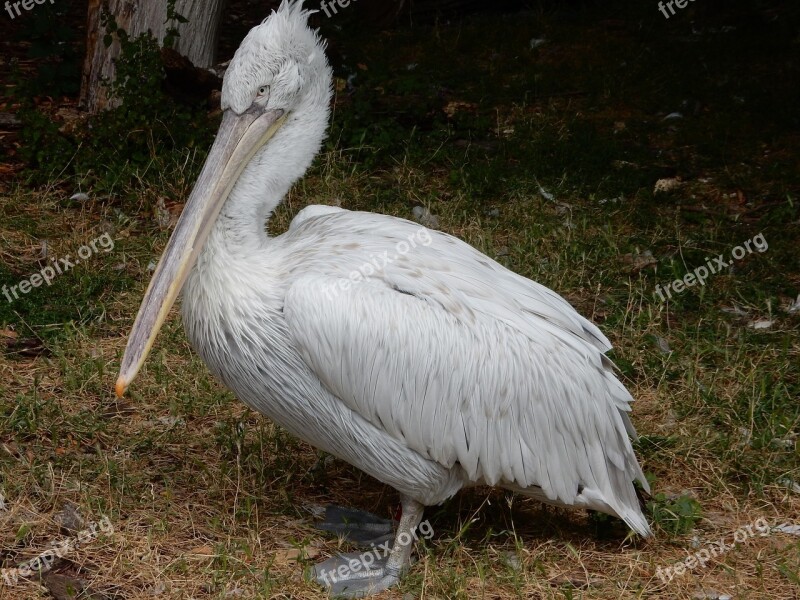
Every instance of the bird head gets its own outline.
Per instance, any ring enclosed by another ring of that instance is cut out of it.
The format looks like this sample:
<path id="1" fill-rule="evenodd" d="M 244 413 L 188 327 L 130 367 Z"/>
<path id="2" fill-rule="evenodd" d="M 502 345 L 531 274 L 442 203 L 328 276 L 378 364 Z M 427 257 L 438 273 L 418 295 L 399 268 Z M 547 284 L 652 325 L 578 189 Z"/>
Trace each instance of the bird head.
<path id="1" fill-rule="evenodd" d="M 156 336 L 183 286 L 225 202 L 245 169 L 257 155 L 264 152 L 269 142 L 289 119 L 309 108 L 325 106 L 319 118 L 327 122 L 327 104 L 330 93 L 331 75 L 324 52 L 324 43 L 307 25 L 308 11 L 303 10 L 301 1 L 284 0 L 278 10 L 249 32 L 236 52 L 224 77 L 221 104 L 223 117 L 213 145 L 146 292 L 128 341 L 116 385 L 116 395 L 122 396 L 149 354 Z"/>
<path id="2" fill-rule="evenodd" d="M 325 53 L 325 45 L 316 32 L 307 27 L 307 18 L 310 12 L 302 10 L 302 2 L 288 2 L 284 0 L 279 9 L 248 33 L 230 62 L 224 78 L 221 102 L 222 109 L 240 115 L 250 110 L 277 110 L 289 112 L 304 101 L 308 95 L 326 94 L 330 78 Z"/>

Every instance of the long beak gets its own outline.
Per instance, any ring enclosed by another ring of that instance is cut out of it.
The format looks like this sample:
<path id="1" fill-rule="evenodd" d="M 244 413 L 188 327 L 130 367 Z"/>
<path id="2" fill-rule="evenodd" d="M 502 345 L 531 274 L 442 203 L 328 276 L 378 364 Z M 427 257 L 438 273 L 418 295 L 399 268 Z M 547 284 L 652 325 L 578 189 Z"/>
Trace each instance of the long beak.
<path id="1" fill-rule="evenodd" d="M 229 109 L 225 111 L 214 143 L 146 292 L 128 340 L 116 385 L 116 396 L 122 397 L 151 350 L 154 340 L 196 260 L 225 201 L 244 168 L 253 156 L 275 133 L 287 118 L 282 110 L 266 110 L 256 107 L 238 115 Z"/>

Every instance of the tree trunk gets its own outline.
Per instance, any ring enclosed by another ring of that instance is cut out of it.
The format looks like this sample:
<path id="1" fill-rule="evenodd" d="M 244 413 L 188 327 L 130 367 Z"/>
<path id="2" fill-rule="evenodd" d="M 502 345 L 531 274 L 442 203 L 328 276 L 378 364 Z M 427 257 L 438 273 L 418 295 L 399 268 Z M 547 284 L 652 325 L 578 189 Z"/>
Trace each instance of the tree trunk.
<path id="1" fill-rule="evenodd" d="M 110 12 L 120 27 L 133 37 L 149 30 L 161 44 L 166 34 L 166 2 L 150 0 L 89 0 L 88 11 L 86 56 L 83 69 L 80 104 L 90 112 L 95 113 L 114 103 L 112 99 L 107 97 L 108 88 L 101 83 L 105 80 L 113 81 L 115 70 L 115 60 L 119 54 L 119 42 L 115 39 L 107 49 L 104 43 L 105 32 L 100 18 L 103 5 L 106 1 Z M 176 0 L 176 11 L 188 19 L 188 23 L 176 23 L 180 35 L 174 48 L 196 66 L 206 68 L 214 63 L 224 0 Z"/>

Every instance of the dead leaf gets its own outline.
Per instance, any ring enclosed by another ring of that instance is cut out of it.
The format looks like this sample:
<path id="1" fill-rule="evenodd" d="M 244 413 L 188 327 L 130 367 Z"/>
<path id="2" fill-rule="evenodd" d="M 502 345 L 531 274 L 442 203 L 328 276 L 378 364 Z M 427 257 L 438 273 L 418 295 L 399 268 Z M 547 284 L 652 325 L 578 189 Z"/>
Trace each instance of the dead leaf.
<path id="1" fill-rule="evenodd" d="M 208 545 L 203 545 L 192 549 L 187 553 L 189 554 L 201 556 L 214 556 L 215 553 L 212 547 Z"/>
<path id="2" fill-rule="evenodd" d="M 473 103 L 461 101 L 450 101 L 444 106 L 443 110 L 448 117 L 452 117 L 459 112 L 464 112 L 477 113 L 478 105 Z"/>
<path id="3" fill-rule="evenodd" d="M 630 265 L 632 273 L 636 273 L 648 267 L 658 264 L 658 261 L 650 250 L 644 250 L 646 251 L 625 254 L 621 257 L 624 263 Z"/>
<path id="4" fill-rule="evenodd" d="M 101 592 L 94 590 L 88 586 L 84 580 L 65 574 L 48 572 L 42 575 L 42 582 L 55 600 L 109 600 L 110 596 Z"/>
<path id="5" fill-rule="evenodd" d="M 172 228 L 175 226 L 183 208 L 183 204 L 179 203 L 171 202 L 167 204 L 164 197 L 159 197 L 154 210 L 156 222 L 160 228 L 165 229 Z"/>
<path id="6" fill-rule="evenodd" d="M 599 584 L 602 580 L 595 578 L 588 578 L 582 574 L 578 574 L 571 576 L 563 576 L 550 580 L 550 584 L 554 586 L 560 587 L 565 585 L 569 585 L 578 589 L 591 587 L 591 586 Z"/>
<path id="7" fill-rule="evenodd" d="M 281 566 L 287 566 L 298 562 L 303 559 L 314 559 L 320 555 L 320 550 L 313 546 L 307 546 L 301 549 L 299 548 L 292 548 L 280 549 L 275 552 L 275 563 Z"/>
<path id="8" fill-rule="evenodd" d="M 24 338 L 22 339 L 7 339 L 6 348 L 8 353 L 12 355 L 16 358 L 35 358 L 42 355 L 49 355 L 50 351 L 44 346 L 40 340 L 33 338 Z"/>
<path id="9" fill-rule="evenodd" d="M 656 181 L 653 194 L 655 194 L 671 192 L 681 187 L 683 183 L 680 179 L 676 178 L 663 178 Z"/>

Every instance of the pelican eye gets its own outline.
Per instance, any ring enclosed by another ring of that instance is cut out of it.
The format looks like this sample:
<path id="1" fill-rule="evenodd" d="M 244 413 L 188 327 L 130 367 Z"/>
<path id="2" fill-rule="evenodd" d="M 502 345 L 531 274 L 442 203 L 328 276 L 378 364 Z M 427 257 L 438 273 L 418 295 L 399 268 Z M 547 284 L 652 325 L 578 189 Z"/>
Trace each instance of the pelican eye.
<path id="1" fill-rule="evenodd" d="M 256 100 L 260 100 L 269 96 L 270 87 L 267 85 L 262 85 L 258 90 L 256 98 Z"/>

